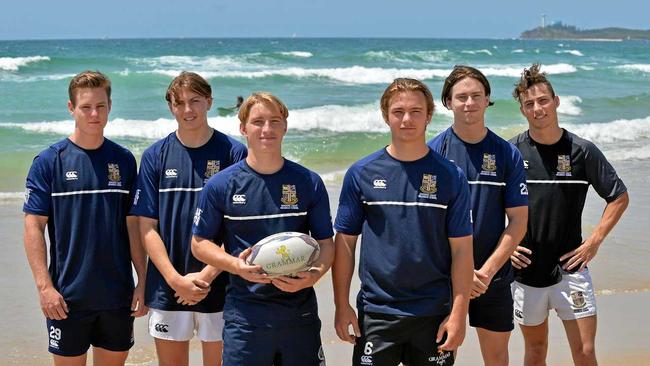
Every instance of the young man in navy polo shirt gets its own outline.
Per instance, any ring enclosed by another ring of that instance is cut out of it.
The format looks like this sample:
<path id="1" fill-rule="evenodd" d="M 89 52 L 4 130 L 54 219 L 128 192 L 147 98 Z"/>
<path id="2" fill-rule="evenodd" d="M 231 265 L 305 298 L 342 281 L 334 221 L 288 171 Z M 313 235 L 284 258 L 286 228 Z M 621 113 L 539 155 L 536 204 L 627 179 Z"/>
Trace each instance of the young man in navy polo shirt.
<path id="1" fill-rule="evenodd" d="M 70 83 L 68 109 L 75 122 L 74 132 L 67 138 L 50 146 L 35 158 L 27 178 L 25 204 L 25 232 L 24 239 L 27 257 L 38 289 L 41 307 L 46 317 L 50 351 L 56 365 L 85 365 L 87 349 L 93 344 L 93 363 L 104 365 L 123 365 L 133 342 L 133 319 L 148 312 L 144 304 L 145 254 L 138 237 L 137 218 L 127 215 L 133 198 L 133 189 L 136 177 L 136 163 L 132 153 L 102 136 L 111 107 L 111 84 L 107 77 L 98 72 L 85 71 L 75 76 Z M 50 264 L 48 272 L 45 232 L 47 226 L 50 244 Z M 131 262 L 137 271 L 138 283 L 134 289 Z"/>
<path id="2" fill-rule="evenodd" d="M 196 257 L 208 264 L 230 273 L 230 282 L 227 288 L 224 315 L 225 320 L 223 361 L 225 366 L 290 365 L 323 365 L 325 361 L 320 338 L 320 322 L 313 285 L 328 271 L 333 259 L 333 236 L 328 196 L 321 178 L 317 174 L 282 156 L 282 141 L 287 129 L 288 109 L 278 98 L 268 93 L 255 93 L 244 102 L 239 110 L 240 130 L 248 142 L 248 157 L 211 178 L 202 191 L 194 219 L 192 250 Z M 321 250 L 319 259 L 309 270 L 300 272 L 294 277 L 283 276 L 271 279 L 257 266 L 248 265 L 245 260 L 251 252 L 250 247 L 267 236 L 285 231 L 294 231 L 309 234 L 320 243 Z"/>
<path id="3" fill-rule="evenodd" d="M 469 309 L 469 324 L 476 329 L 485 366 L 505 366 L 509 365 L 508 348 L 510 334 L 513 328 L 513 304 L 510 286 L 513 276 L 509 258 L 526 232 L 528 195 L 522 158 L 516 147 L 499 137 L 485 126 L 485 111 L 492 103 L 490 99 L 490 86 L 486 77 L 478 70 L 472 67 L 461 65 L 455 67 L 444 83 L 441 98 L 443 105 L 452 111 L 454 116 L 453 125 L 430 141 L 429 146 L 462 169 L 469 182 L 472 207 L 474 261 L 475 269 Z"/>
<path id="4" fill-rule="evenodd" d="M 151 261 L 147 269 L 146 304 L 150 309 L 149 332 L 154 337 L 160 365 L 184 366 L 189 364 L 189 342 L 195 333 L 202 343 L 203 365 L 217 365 L 221 364 L 223 322 L 222 313 L 227 277 L 214 268 L 198 261 L 190 251 L 192 220 L 201 190 L 210 177 L 246 157 L 246 148 L 241 143 L 208 126 L 207 114 L 212 104 L 212 89 L 206 80 L 196 73 L 183 72 L 170 83 L 166 95 L 168 106 L 178 124 L 177 130 L 154 144 L 144 152 L 138 177 L 137 193 L 131 213 L 139 216 L 142 241 Z"/>
<path id="5" fill-rule="evenodd" d="M 335 323 L 337 334 L 342 340 L 354 343 L 353 365 L 397 365 L 401 362 L 410 365 L 451 365 L 454 361 L 453 353 L 461 344 L 464 338 L 473 267 L 472 254 L 472 232 L 468 183 L 462 171 L 425 144 L 425 132 L 434 111 L 433 98 L 428 88 L 416 79 L 396 79 L 385 91 L 381 99 L 382 114 L 391 132 L 391 144 L 353 164 L 344 179 L 336 221 L 336 251 L 333 275 L 336 308 Z M 361 288 L 357 298 L 358 317 L 349 303 L 350 285 L 355 263 L 354 256 L 357 238 L 362 234 L 359 267 Z"/>

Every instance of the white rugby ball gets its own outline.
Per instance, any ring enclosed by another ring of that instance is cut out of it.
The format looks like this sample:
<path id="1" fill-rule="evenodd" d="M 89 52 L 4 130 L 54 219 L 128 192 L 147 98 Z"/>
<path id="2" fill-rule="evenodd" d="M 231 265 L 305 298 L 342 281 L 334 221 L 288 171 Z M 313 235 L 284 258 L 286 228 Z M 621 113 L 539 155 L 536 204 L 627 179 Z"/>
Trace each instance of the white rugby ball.
<path id="1" fill-rule="evenodd" d="M 299 272 L 309 269 L 314 262 L 318 259 L 320 252 L 320 247 L 317 241 L 309 235 L 298 232 L 283 232 L 271 235 L 261 240 L 252 247 L 252 252 L 247 258 L 247 263 L 261 266 L 264 272 L 273 277 L 284 275 L 293 275 Z"/>

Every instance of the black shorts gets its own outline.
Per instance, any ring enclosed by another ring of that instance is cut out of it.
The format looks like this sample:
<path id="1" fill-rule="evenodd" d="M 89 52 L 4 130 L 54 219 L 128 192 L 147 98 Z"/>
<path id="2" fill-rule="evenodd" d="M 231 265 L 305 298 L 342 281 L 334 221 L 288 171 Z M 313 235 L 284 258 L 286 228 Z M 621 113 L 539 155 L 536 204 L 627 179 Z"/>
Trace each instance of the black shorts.
<path id="1" fill-rule="evenodd" d="M 429 365 L 440 366 L 453 365 L 454 361 L 453 352 L 447 351 L 439 352 L 438 346 L 445 342 L 436 343 L 436 337 L 439 326 L 447 315 L 428 317 L 420 317 L 402 316 L 374 313 L 365 313 L 359 310 L 359 323 L 361 330 L 361 337 L 356 339 L 353 355 L 353 366 L 395 366 L 402 362 L 410 366 Z"/>
<path id="2" fill-rule="evenodd" d="M 49 352 L 58 355 L 72 357 L 85 354 L 91 345 L 112 351 L 119 352 L 127 351 L 134 345 L 133 330 L 134 319 L 129 308 L 115 310 L 83 311 L 69 312 L 65 320 L 55 320 L 47 319 L 47 328 L 49 340 Z"/>
<path id="3" fill-rule="evenodd" d="M 509 332 L 514 329 L 513 314 L 513 303 L 511 286 L 499 284 L 501 285 L 494 287 L 488 287 L 488 291 L 484 294 L 475 299 L 471 300 L 469 306 L 469 322 L 470 326 L 497 332 Z"/>

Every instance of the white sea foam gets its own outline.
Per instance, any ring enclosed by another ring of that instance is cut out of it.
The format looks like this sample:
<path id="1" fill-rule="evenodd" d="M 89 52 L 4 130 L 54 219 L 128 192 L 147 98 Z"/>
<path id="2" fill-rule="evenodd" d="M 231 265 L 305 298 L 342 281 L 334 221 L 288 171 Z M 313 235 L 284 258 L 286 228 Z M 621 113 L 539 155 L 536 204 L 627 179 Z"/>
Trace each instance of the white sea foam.
<path id="1" fill-rule="evenodd" d="M 516 50 L 512 50 L 511 53 L 524 53 L 524 50 L 522 49 L 514 49 Z"/>
<path id="2" fill-rule="evenodd" d="M 319 129 L 334 132 L 388 132 L 388 128 L 384 122 L 378 106 L 379 102 L 368 104 L 352 106 L 328 105 L 302 109 L 291 110 L 288 120 L 290 130 L 306 131 Z M 108 122 L 104 134 L 109 137 L 125 137 L 155 139 L 162 138 L 176 129 L 177 125 L 174 119 L 161 118 L 156 120 L 131 120 L 116 118 Z M 50 133 L 62 135 L 68 135 L 73 132 L 74 124 L 72 120 L 19 123 L 0 123 L 0 128 L 17 128 L 38 133 Z M 211 126 L 227 134 L 234 136 L 239 136 L 239 120 L 234 116 L 227 117 L 211 117 L 207 120 Z M 452 113 L 444 108 L 439 108 L 435 113 L 451 120 Z"/>
<path id="3" fill-rule="evenodd" d="M 349 84 L 382 84 L 392 82 L 395 78 L 408 77 L 424 80 L 447 77 L 452 69 L 384 68 L 356 66 L 351 67 L 329 68 L 306 68 L 294 67 L 290 68 L 257 70 L 253 71 L 242 70 L 196 71 L 205 78 L 246 78 L 251 79 L 278 76 L 297 78 L 326 78 Z M 484 74 L 490 76 L 519 77 L 525 65 L 505 66 L 480 67 Z M 542 66 L 542 70 L 550 74 L 557 74 L 572 73 L 578 70 L 572 65 L 562 63 Z M 180 73 L 181 69 L 155 69 L 148 71 L 140 71 L 144 73 L 154 73 L 174 77 Z"/>
<path id="4" fill-rule="evenodd" d="M 290 51 L 288 52 L 280 52 L 280 54 L 287 56 L 299 57 L 304 58 L 308 58 L 313 56 L 314 55 L 310 52 L 304 51 Z"/>
<path id="5" fill-rule="evenodd" d="M 481 53 L 486 54 L 492 56 L 492 52 L 487 49 L 482 49 L 478 50 L 464 50 L 460 52 L 462 53 L 469 54 L 473 54 L 473 55 Z"/>
<path id="6" fill-rule="evenodd" d="M 615 67 L 626 71 L 641 71 L 646 73 L 650 73 L 650 64 L 629 64 L 627 65 L 623 65 Z"/>
<path id="7" fill-rule="evenodd" d="M 340 184 L 342 182 L 346 172 L 347 172 L 347 169 L 343 169 L 320 174 L 321 178 L 325 184 L 334 184 L 338 183 Z"/>
<path id="8" fill-rule="evenodd" d="M 153 68 L 172 69 L 187 70 L 185 69 L 198 70 L 208 70 L 239 69 L 243 67 L 260 66 L 250 62 L 247 58 L 259 56 L 259 53 L 255 54 L 251 54 L 238 56 L 227 55 L 223 56 L 184 56 L 170 55 L 151 58 L 144 58 L 128 59 L 132 62 L 138 65 L 145 65 Z"/>
<path id="9" fill-rule="evenodd" d="M 0 74 L 0 81 L 22 83 L 34 82 L 45 81 L 51 81 L 62 80 L 71 78 L 76 74 L 61 74 L 39 75 L 25 76 L 18 74 Z"/>
<path id="10" fill-rule="evenodd" d="M 591 66 L 586 66 L 582 65 L 584 66 L 579 66 L 579 69 L 587 71 L 591 71 L 595 70 L 595 68 Z"/>
<path id="11" fill-rule="evenodd" d="M 628 120 L 624 119 L 603 123 L 575 124 L 567 124 L 565 127 L 580 136 L 596 143 L 603 143 L 628 142 L 638 141 L 650 139 L 650 116 L 644 118 Z"/>
<path id="12" fill-rule="evenodd" d="M 50 61 L 50 58 L 46 56 L 30 56 L 28 57 L 0 57 L 0 70 L 11 71 L 18 71 L 20 68 L 29 64 L 44 61 Z"/>
<path id="13" fill-rule="evenodd" d="M 584 56 L 584 54 L 578 50 L 556 50 L 555 53 L 558 54 L 570 54 L 576 56 Z"/>
<path id="14" fill-rule="evenodd" d="M 645 160 L 650 159 L 650 116 L 644 118 L 628 120 L 622 119 L 604 123 L 576 124 L 562 124 L 565 128 L 581 137 L 593 142 L 599 146 L 607 158 L 612 161 L 631 160 Z"/>
<path id="15" fill-rule="evenodd" d="M 650 116 L 645 118 L 629 120 L 618 120 L 605 123 L 594 123 L 586 124 L 568 123 L 561 126 L 582 137 L 595 143 L 602 149 L 608 158 L 614 160 L 637 159 L 650 159 Z M 364 132 L 387 133 L 388 129 L 384 122 L 376 103 L 352 106 L 329 105 L 290 111 L 289 129 L 295 131 L 324 130 L 337 133 Z M 120 137 L 156 139 L 164 137 L 176 129 L 176 123 L 173 119 L 141 120 L 128 120 L 117 118 L 110 121 L 105 130 L 106 137 Z M 0 128 L 18 128 L 37 133 L 50 133 L 62 135 L 68 135 L 73 132 L 74 124 L 71 120 L 59 121 L 23 123 L 0 123 Z M 239 136 L 239 121 L 233 117 L 209 117 L 209 125 L 232 136 Z M 442 114 L 447 121 L 452 118 L 451 113 L 442 107 L 435 114 Z M 448 121 L 440 126 L 447 128 Z M 333 180 L 339 179 L 334 175 Z M 570 99 L 565 96 L 564 101 Z"/>
<path id="16" fill-rule="evenodd" d="M 293 67 L 294 68 L 274 69 L 269 69 L 257 71 L 198 71 L 203 77 L 210 78 L 220 77 L 223 78 L 247 78 L 251 79 L 277 76 L 281 76 L 299 78 L 320 77 L 327 78 L 350 84 L 362 84 L 391 83 L 395 78 L 404 77 L 410 77 L 425 80 L 435 78 L 443 78 L 447 76 L 451 70 L 441 69 L 409 69 L 387 68 L 370 68 L 359 66 L 351 66 L 353 67 L 333 68 L 321 68 L 313 69 Z M 155 73 L 170 76 L 176 76 L 181 70 L 156 69 L 145 73 Z"/>
<path id="17" fill-rule="evenodd" d="M 577 105 L 582 103 L 582 99 L 578 96 L 567 95 L 569 96 L 560 96 L 560 105 L 557 111 L 561 114 L 573 116 L 578 116 L 582 114 L 582 109 Z"/>
<path id="18" fill-rule="evenodd" d="M 487 76 L 491 76 L 514 77 L 519 78 L 524 68 L 529 66 L 523 65 L 519 65 L 517 66 L 504 66 L 480 67 L 481 71 Z M 560 74 L 573 73 L 577 71 L 576 67 L 570 64 L 560 63 L 561 64 L 542 65 L 542 70 L 550 74 Z"/>

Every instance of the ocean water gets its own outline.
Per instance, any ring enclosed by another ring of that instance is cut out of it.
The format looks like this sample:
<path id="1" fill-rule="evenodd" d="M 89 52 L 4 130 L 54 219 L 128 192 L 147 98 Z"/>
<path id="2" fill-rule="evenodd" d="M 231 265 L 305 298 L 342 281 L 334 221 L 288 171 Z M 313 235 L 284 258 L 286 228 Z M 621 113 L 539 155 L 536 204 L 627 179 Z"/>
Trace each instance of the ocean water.
<path id="1" fill-rule="evenodd" d="M 46 146 L 68 135 L 73 130 L 73 123 L 66 109 L 68 82 L 74 74 L 86 69 L 100 70 L 111 78 L 113 85 L 113 108 L 105 135 L 132 149 L 137 156 L 150 144 L 175 129 L 175 122 L 166 105 L 164 93 L 171 79 L 183 70 L 197 71 L 212 83 L 216 107 L 232 105 L 237 95 L 246 96 L 254 91 L 267 90 L 281 97 L 290 109 L 289 128 L 284 151 L 286 156 L 322 173 L 326 180 L 338 182 L 350 163 L 388 143 L 388 130 L 381 118 L 378 103 L 382 91 L 395 77 L 417 77 L 429 85 L 435 96 L 439 96 L 443 81 L 455 64 L 468 64 L 480 68 L 491 81 L 493 106 L 487 112 L 487 125 L 501 136 L 508 138 L 525 129 L 526 123 L 511 95 L 513 85 L 523 68 L 541 61 L 561 99 L 560 115 L 563 126 L 597 143 L 611 160 L 650 160 L 650 55 L 647 42 L 591 42 L 569 41 L 405 39 L 133 39 L 122 40 L 0 41 L 0 172 L 0 200 L 19 197 L 27 170 L 34 155 Z M 238 137 L 238 121 L 235 116 L 218 117 L 216 109 L 210 112 L 209 124 L 222 131 Z M 437 109 L 428 133 L 432 136 L 451 124 L 451 115 L 437 100 Z"/>
<path id="2" fill-rule="evenodd" d="M 320 172 L 327 185 L 334 211 L 343 174 L 351 163 L 389 142 L 388 129 L 382 120 L 378 105 L 381 92 L 396 77 L 416 77 L 426 82 L 438 98 L 444 79 L 455 64 L 468 64 L 480 68 L 491 81 L 493 106 L 487 110 L 487 126 L 506 139 L 526 129 L 526 123 L 510 93 L 523 68 L 541 61 L 561 99 L 560 116 L 562 126 L 595 142 L 612 162 L 628 186 L 631 198 L 629 210 L 608 238 L 591 267 L 599 296 L 614 295 L 624 292 L 647 292 L 650 288 L 650 268 L 646 264 L 650 254 L 647 238 L 650 191 L 646 186 L 650 168 L 650 42 L 603 42 L 496 40 L 383 39 L 138 39 L 120 40 L 0 41 L 0 242 L 6 255 L 0 258 L 0 288 L 12 296 L 0 297 L 0 310 L 16 313 L 0 326 L 0 332 L 12 336 L 0 338 L 0 364 L 41 365 L 50 361 L 37 296 L 22 247 L 20 206 L 25 176 L 35 154 L 71 133 L 74 125 L 66 108 L 68 82 L 73 75 L 88 68 L 105 72 L 113 81 L 113 107 L 105 135 L 140 155 L 151 143 L 173 131 L 176 124 L 163 98 L 168 84 L 182 70 L 197 71 L 211 82 L 216 106 L 232 106 L 237 95 L 244 96 L 263 89 L 278 95 L 290 108 L 289 131 L 283 148 L 286 156 Z M 331 291 L 328 279 L 317 286 L 324 325 L 323 337 L 329 359 L 338 353 L 326 347 L 339 344 L 333 332 Z M 138 340 L 129 364 L 152 364 L 154 352 L 151 338 L 146 335 L 144 320 L 137 320 Z M 604 203 L 591 192 L 585 210 L 583 230 L 587 235 L 599 220 Z M 236 116 L 219 117 L 214 109 L 209 118 L 210 125 L 230 135 L 239 136 Z M 450 125 L 452 115 L 436 100 L 437 109 L 428 133 L 430 138 Z M 470 347 L 478 354 L 477 343 Z"/>

